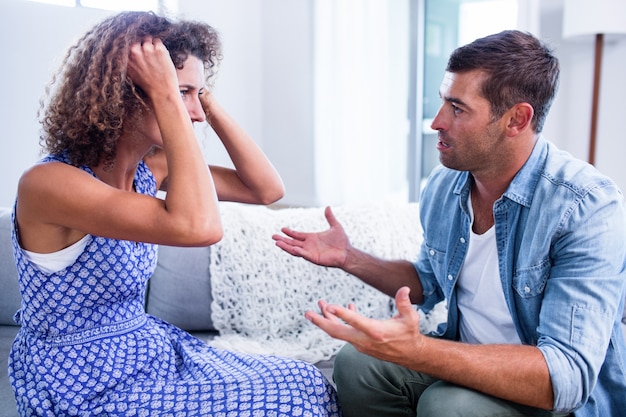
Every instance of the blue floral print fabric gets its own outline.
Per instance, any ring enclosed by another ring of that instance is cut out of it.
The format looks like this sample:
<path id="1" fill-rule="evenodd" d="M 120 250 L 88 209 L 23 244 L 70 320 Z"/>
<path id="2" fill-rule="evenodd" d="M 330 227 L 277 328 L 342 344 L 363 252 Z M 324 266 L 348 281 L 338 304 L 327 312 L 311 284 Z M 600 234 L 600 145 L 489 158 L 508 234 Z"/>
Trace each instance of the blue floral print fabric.
<path id="1" fill-rule="evenodd" d="M 340 416 L 335 391 L 318 369 L 305 362 L 272 356 L 257 356 L 216 349 L 174 326 L 144 312 L 144 297 L 147 283 L 156 265 L 157 249 L 155 245 L 92 236 L 83 252 L 74 263 L 59 272 L 45 274 L 30 262 L 19 245 L 17 230 L 14 225 L 13 242 L 23 301 L 15 320 L 22 326 L 14 342 L 9 361 L 9 378 L 15 392 L 20 416 L 306 416 L 311 417 Z M 136 173 L 135 186 L 137 192 L 154 195 L 156 191 L 155 181 L 147 166 L 141 163 Z M 48 156 L 41 162 L 69 162 L 62 156 Z"/>

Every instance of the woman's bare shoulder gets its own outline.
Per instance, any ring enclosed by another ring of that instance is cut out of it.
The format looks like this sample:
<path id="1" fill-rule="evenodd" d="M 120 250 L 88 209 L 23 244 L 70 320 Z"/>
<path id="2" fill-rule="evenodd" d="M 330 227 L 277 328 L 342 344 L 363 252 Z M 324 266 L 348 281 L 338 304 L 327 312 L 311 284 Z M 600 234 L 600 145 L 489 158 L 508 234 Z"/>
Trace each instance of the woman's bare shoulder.
<path id="1" fill-rule="evenodd" d="M 34 164 L 22 174 L 18 184 L 16 217 L 19 226 L 20 242 L 23 248 L 29 250 L 40 253 L 47 253 L 57 251 L 73 243 L 82 237 L 84 233 L 64 226 L 57 213 L 68 212 L 59 206 L 60 195 L 67 195 L 76 189 L 77 184 L 94 178 L 84 171 L 66 163 L 53 161 Z"/>

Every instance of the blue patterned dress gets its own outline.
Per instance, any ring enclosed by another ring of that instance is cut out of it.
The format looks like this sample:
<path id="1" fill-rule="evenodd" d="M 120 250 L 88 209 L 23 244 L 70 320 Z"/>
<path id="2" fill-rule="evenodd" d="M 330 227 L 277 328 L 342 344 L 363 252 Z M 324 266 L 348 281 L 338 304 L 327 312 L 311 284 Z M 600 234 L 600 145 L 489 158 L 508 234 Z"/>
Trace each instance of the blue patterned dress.
<path id="1" fill-rule="evenodd" d="M 144 312 L 144 296 L 147 282 L 156 265 L 157 246 L 92 236 L 84 251 L 73 264 L 56 273 L 44 273 L 29 261 L 20 247 L 14 226 L 13 243 L 23 303 L 15 318 L 22 327 L 14 342 L 9 360 L 9 377 L 16 395 L 19 412 L 23 416 L 308 416 L 340 416 L 335 391 L 316 367 L 304 362 L 271 356 L 256 356 L 215 349 L 185 332 Z M 137 192 L 154 195 L 156 191 L 155 180 L 146 165 L 140 164 L 134 181 Z M 46 157 L 44 161 L 65 160 L 57 157 Z"/>

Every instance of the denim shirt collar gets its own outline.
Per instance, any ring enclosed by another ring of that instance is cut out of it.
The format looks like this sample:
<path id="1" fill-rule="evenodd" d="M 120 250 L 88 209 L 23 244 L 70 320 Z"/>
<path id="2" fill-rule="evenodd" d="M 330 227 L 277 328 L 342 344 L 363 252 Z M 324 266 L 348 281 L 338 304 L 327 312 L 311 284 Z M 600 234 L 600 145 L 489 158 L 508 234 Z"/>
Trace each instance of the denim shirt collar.
<path id="1" fill-rule="evenodd" d="M 527 207 L 531 205 L 533 196 L 548 156 L 548 143 L 542 135 L 539 135 L 530 156 L 515 176 L 503 196 L 519 204 Z M 470 179 L 471 177 L 468 172 L 462 172 L 454 189 L 454 193 L 460 196 L 461 209 L 467 214 L 467 200 L 471 183 Z"/>

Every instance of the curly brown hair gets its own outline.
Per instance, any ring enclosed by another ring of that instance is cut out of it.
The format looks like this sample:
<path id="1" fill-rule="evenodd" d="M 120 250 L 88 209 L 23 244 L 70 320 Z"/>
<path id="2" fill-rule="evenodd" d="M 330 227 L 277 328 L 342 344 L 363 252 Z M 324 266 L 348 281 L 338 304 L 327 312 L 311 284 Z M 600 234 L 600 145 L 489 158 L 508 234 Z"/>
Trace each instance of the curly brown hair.
<path id="1" fill-rule="evenodd" d="M 66 154 L 74 166 L 95 166 L 101 163 L 110 167 L 116 155 L 116 144 L 121 132 L 124 121 L 128 116 L 147 109 L 144 93 L 132 81 L 127 75 L 127 68 L 130 46 L 147 36 L 160 38 L 168 50 L 176 68 L 180 69 L 189 55 L 196 57 L 204 63 L 207 88 L 211 87 L 222 57 L 218 32 L 206 23 L 190 21 L 174 21 L 150 12 L 124 12 L 106 19 L 92 28 L 68 50 L 62 66 L 46 88 L 47 99 L 42 100 L 40 115 L 43 131 L 40 139 L 44 150 L 52 154 Z"/>

